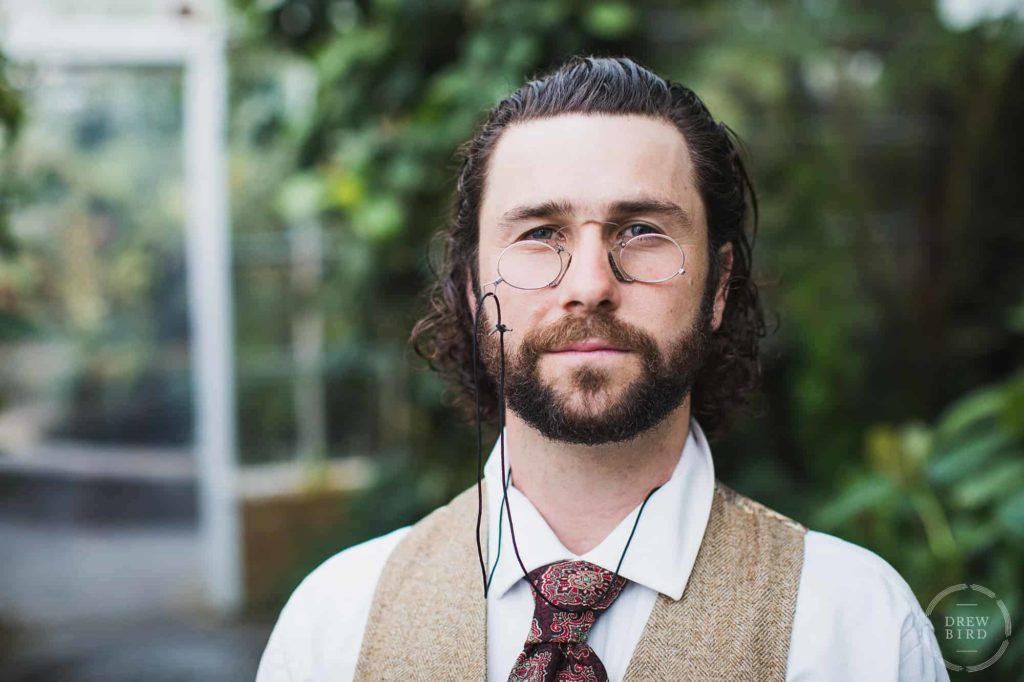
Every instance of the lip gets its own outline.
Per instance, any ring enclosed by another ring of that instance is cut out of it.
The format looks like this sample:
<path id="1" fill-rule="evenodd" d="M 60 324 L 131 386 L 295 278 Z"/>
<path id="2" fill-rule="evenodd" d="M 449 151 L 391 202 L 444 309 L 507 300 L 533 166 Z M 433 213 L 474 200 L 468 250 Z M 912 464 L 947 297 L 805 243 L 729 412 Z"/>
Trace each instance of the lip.
<path id="1" fill-rule="evenodd" d="M 552 350 L 551 353 L 581 353 L 606 352 L 627 352 L 627 349 L 620 348 L 609 342 L 598 340 L 589 340 L 581 342 L 577 342 L 560 347 Z"/>

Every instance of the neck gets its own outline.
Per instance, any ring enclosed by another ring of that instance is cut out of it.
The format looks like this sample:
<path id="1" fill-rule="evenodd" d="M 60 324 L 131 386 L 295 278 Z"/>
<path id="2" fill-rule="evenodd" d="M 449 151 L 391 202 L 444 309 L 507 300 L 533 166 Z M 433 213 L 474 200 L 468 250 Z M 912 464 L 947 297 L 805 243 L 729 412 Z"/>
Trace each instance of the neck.
<path id="1" fill-rule="evenodd" d="M 509 411 L 506 415 L 506 454 L 513 473 L 514 486 L 530 500 L 564 546 L 575 554 L 581 555 L 596 547 L 652 490 L 668 481 L 672 475 L 689 432 L 689 398 L 680 407 L 653 429 L 628 442 L 589 446 L 568 444 L 549 440 Z"/>

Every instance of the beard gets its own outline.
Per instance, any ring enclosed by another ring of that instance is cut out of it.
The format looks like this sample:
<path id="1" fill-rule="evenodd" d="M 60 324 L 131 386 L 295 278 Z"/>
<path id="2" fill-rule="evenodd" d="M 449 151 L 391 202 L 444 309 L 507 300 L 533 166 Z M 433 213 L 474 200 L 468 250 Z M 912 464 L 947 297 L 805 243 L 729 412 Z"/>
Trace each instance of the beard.
<path id="1" fill-rule="evenodd" d="M 559 322 L 525 334 L 518 350 L 507 359 L 505 371 L 505 400 L 509 409 L 550 440 L 590 446 L 632 440 L 661 423 L 688 396 L 707 357 L 712 331 L 714 288 L 707 286 L 694 325 L 671 343 L 666 354 L 661 353 L 653 336 L 604 312 L 587 317 L 568 316 Z M 570 371 L 569 383 L 576 396 L 565 396 L 541 379 L 539 365 L 542 355 L 564 345 L 599 338 L 639 356 L 642 372 L 612 401 L 614 376 L 600 366 L 582 365 Z M 500 388 L 500 345 L 495 335 L 483 333 L 480 342 L 484 364 L 491 377 Z M 607 396 L 603 409 L 597 409 L 601 393 Z M 573 402 L 590 408 L 573 408 Z M 485 322 L 484 329 L 493 326 Z"/>

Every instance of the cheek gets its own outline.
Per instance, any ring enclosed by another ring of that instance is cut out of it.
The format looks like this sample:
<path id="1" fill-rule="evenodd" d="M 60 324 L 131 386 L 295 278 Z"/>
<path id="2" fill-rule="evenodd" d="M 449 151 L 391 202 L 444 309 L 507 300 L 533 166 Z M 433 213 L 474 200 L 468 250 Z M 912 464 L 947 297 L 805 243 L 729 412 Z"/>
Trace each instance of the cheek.
<path id="1" fill-rule="evenodd" d="M 532 330 L 553 322 L 555 318 L 547 319 L 545 312 L 556 308 L 557 300 L 553 298 L 555 290 L 522 291 L 500 284 L 496 293 L 501 305 L 503 319 L 505 323 L 515 331 L 516 338 L 522 338 Z"/>
<path id="2" fill-rule="evenodd" d="M 687 260 L 686 272 L 683 276 L 683 288 L 682 295 L 685 301 L 685 311 L 690 316 L 695 315 L 699 309 L 708 284 L 708 277 L 710 273 L 706 253 L 700 253 Z M 711 282 L 710 286 L 714 287 L 717 283 Z"/>
<path id="3" fill-rule="evenodd" d="M 490 277 L 490 273 L 494 271 L 494 264 L 490 262 L 490 259 L 482 255 L 478 255 L 476 265 L 478 278 L 481 286 L 494 278 Z"/>
<path id="4" fill-rule="evenodd" d="M 663 283 L 648 285 L 638 285 L 629 288 L 630 302 L 633 309 L 642 311 L 648 321 L 685 318 L 698 308 L 703 290 L 704 272 L 694 272 L 688 269 L 685 273 Z"/>
<path id="5" fill-rule="evenodd" d="M 621 319 L 645 331 L 658 341 L 664 351 L 667 344 L 692 328 L 699 311 L 702 291 L 703 273 L 692 279 L 689 271 L 670 282 L 668 286 L 648 285 L 629 287 L 628 293 L 624 293 L 622 305 L 617 313 Z"/>

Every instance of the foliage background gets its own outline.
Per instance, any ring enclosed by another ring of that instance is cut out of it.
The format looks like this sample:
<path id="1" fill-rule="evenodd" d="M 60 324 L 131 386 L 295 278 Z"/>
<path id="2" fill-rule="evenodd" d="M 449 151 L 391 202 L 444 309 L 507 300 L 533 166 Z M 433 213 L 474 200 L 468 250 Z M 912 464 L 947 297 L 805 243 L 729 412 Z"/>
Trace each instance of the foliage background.
<path id="1" fill-rule="evenodd" d="M 13 199 L 14 187 L 13 174 L 8 169 L 10 152 L 22 120 L 23 114 L 21 103 L 15 91 L 8 82 L 6 75 L 6 60 L 0 52 L 0 256 L 7 256 L 15 248 L 9 234 L 8 217 Z M 1 306 L 0 311 L 0 339 L 8 338 L 17 334 L 22 326 L 20 318 L 9 310 L 7 306 Z M 5 292 L 0 289 L 0 298 L 4 297 Z"/>
<path id="2" fill-rule="evenodd" d="M 549 0 L 233 0 L 231 66 L 231 174 L 240 446 L 247 464 L 288 459 L 302 430 L 292 394 L 297 375 L 309 371 L 323 378 L 326 436 L 311 460 L 368 454 L 381 464 L 375 485 L 350 503 L 347 521 L 314 547 L 281 590 L 282 599 L 315 564 L 344 547 L 414 521 L 473 482 L 475 430 L 459 422 L 445 401 L 445 388 L 405 345 L 431 273 L 432 236 L 445 219 L 456 172 L 454 152 L 498 99 L 574 54 L 626 55 L 694 89 L 746 141 L 763 212 L 754 265 L 776 328 L 763 347 L 764 391 L 757 410 L 714 446 L 717 475 L 741 491 L 806 524 L 873 549 L 902 573 L 923 605 L 948 584 L 971 581 L 993 589 L 1024 624 L 1024 220 L 1024 142 L 1017 129 L 1024 118 L 1024 26 L 1019 15 L 956 23 L 928 0 L 720 0 L 683 3 Z M 314 367 L 298 367 L 290 349 L 296 316 L 322 315 L 323 350 Z M 322 239 L 316 287 L 293 277 L 287 246 L 310 229 Z M 0 70 L 0 165 L 21 111 Z M 1024 639 L 1018 635 L 992 677 L 1023 680 Z M 13 197 L 10 173 L 0 173 L 0 198 Z M 18 325 L 3 307 L 0 337 Z M 5 204 L 0 202 L 0 239 L 5 235 Z"/>
<path id="3" fill-rule="evenodd" d="M 661 2 L 336 2 L 297 0 L 273 3 L 237 2 L 244 17 L 235 49 L 237 114 L 253 92 L 280 88 L 266 60 L 286 59 L 315 75 L 316 96 L 300 116 L 270 105 L 234 132 L 261 150 L 292 149 L 279 166 L 283 183 L 275 213 L 249 196 L 246 211 L 293 222 L 313 215 L 337 240 L 336 265 L 319 295 L 344 358 L 371 358 L 378 379 L 328 397 L 332 419 L 367 414 L 369 396 L 382 392 L 367 424 L 389 467 L 341 534 L 345 545 L 413 521 L 473 480 L 473 435 L 442 404 L 443 387 L 406 351 L 405 338 L 422 305 L 430 237 L 445 218 L 454 175 L 453 152 L 490 106 L 523 82 L 577 53 L 625 54 L 695 89 L 748 143 L 763 210 L 755 263 L 778 328 L 764 346 L 764 396 L 757 412 L 714 448 L 720 476 L 745 492 L 813 527 L 865 545 L 882 555 L 904 575 L 924 604 L 944 586 L 965 580 L 987 585 L 1003 597 L 1020 623 L 1024 536 L 1024 323 L 1024 209 L 1018 189 L 1024 170 L 1024 143 L 1014 129 L 1024 115 L 1024 54 L 1020 21 L 994 18 L 952 28 L 931 2 L 699 2 L 683 5 Z M 1024 640 L 1017 638 L 1002 670 L 1024 669 Z M 353 370 L 338 362 L 339 381 Z"/>

